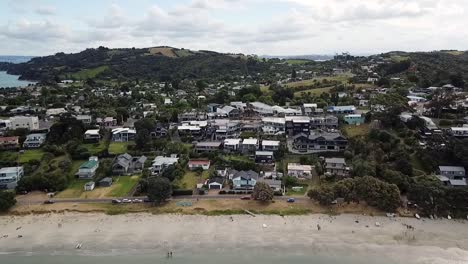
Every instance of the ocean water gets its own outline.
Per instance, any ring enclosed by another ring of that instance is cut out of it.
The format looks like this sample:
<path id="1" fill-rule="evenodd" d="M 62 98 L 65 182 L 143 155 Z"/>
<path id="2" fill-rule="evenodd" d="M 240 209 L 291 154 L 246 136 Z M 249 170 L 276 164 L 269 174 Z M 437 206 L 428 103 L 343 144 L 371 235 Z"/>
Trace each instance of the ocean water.
<path id="1" fill-rule="evenodd" d="M 29 85 L 30 84 L 34 84 L 34 82 L 32 82 L 21 80 L 18 79 L 19 76 L 7 74 L 5 71 L 0 71 L 0 88 L 13 87 L 25 87 Z"/>

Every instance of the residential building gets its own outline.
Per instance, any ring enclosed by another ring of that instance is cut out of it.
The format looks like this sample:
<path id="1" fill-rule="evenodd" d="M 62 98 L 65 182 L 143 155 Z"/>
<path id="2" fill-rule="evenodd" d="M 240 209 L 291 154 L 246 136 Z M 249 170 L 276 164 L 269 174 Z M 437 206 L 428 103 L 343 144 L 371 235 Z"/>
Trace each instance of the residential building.
<path id="1" fill-rule="evenodd" d="M 287 172 L 288 176 L 299 178 L 304 178 L 308 179 L 312 178 L 313 174 L 312 175 L 314 167 L 310 165 L 303 165 L 296 163 L 288 163 L 287 168 Z"/>
<path id="2" fill-rule="evenodd" d="M 90 191 L 94 190 L 95 186 L 95 182 L 94 181 L 90 181 L 90 182 L 85 183 L 84 187 L 84 191 Z"/>
<path id="3" fill-rule="evenodd" d="M 198 153 L 209 152 L 214 152 L 219 151 L 221 150 L 222 142 L 217 141 L 214 141 L 210 142 L 200 142 L 196 143 L 195 148 L 195 149 Z"/>
<path id="4" fill-rule="evenodd" d="M 44 133 L 33 133 L 35 134 L 31 134 L 27 135 L 25 140 L 23 143 L 23 148 L 37 148 L 41 147 L 41 145 L 45 143 L 46 139 L 46 134 Z"/>
<path id="5" fill-rule="evenodd" d="M 339 176 L 341 177 L 348 176 L 349 174 L 349 169 L 346 165 L 346 163 L 344 158 L 326 158 L 325 161 L 325 170 L 326 174 Z"/>
<path id="6" fill-rule="evenodd" d="M 338 132 L 313 132 L 310 134 L 299 134 L 295 136 L 288 140 L 288 147 L 291 152 L 299 154 L 307 154 L 321 152 L 330 152 L 343 151 L 347 148 L 348 140 L 342 136 L 342 134 Z"/>
<path id="7" fill-rule="evenodd" d="M 202 168 L 204 170 L 208 170 L 210 167 L 210 161 L 208 160 L 189 160 L 188 164 L 188 168 L 191 170 L 194 170 L 198 168 Z"/>
<path id="8" fill-rule="evenodd" d="M 0 148 L 1 150 L 14 149 L 19 147 L 19 137 L 15 136 L 11 136 L 13 137 L 0 137 Z"/>
<path id="9" fill-rule="evenodd" d="M 468 137 L 468 127 L 464 126 L 462 127 L 451 127 L 449 131 L 450 134 L 455 137 Z"/>
<path id="10" fill-rule="evenodd" d="M 264 116 L 272 116 L 274 113 L 273 108 L 269 105 L 259 102 L 251 102 L 253 103 L 248 103 L 248 105 L 247 107 L 253 112 L 259 115 Z"/>
<path id="11" fill-rule="evenodd" d="M 38 130 L 39 128 L 39 120 L 37 116 L 15 116 L 10 118 L 11 128 L 11 129 L 26 128 L 30 130 Z"/>
<path id="12" fill-rule="evenodd" d="M 449 186 L 458 187 L 462 187 L 467 185 L 466 172 L 464 167 L 458 166 L 439 166 L 439 173 L 438 177 L 445 185 Z"/>
<path id="13" fill-rule="evenodd" d="M 11 129 L 11 122 L 10 120 L 6 120 L 0 119 L 0 131 L 5 131 Z"/>
<path id="14" fill-rule="evenodd" d="M 201 112 L 196 110 L 192 110 L 190 111 L 189 111 L 178 114 L 178 121 L 180 122 L 184 121 L 197 120 L 206 120 L 207 118 L 207 116 L 205 112 Z"/>
<path id="15" fill-rule="evenodd" d="M 68 111 L 63 108 L 50 108 L 52 109 L 47 109 L 46 112 L 46 116 L 50 117 L 51 116 L 58 116 L 62 114 L 67 113 L 67 112 Z"/>
<path id="16" fill-rule="evenodd" d="M 224 107 L 217 108 L 216 111 L 216 115 L 218 116 L 231 118 L 235 118 L 239 117 L 240 113 L 240 110 L 232 106 L 222 106 Z"/>
<path id="17" fill-rule="evenodd" d="M 133 140 L 136 136 L 136 132 L 134 129 L 126 128 L 116 128 L 112 129 L 112 141 L 117 142 L 125 142 Z"/>
<path id="18" fill-rule="evenodd" d="M 89 115 L 77 115 L 76 118 L 78 120 L 83 122 L 83 123 L 88 125 L 92 123 L 92 117 Z"/>
<path id="19" fill-rule="evenodd" d="M 282 184 L 281 180 L 272 179 L 268 179 L 262 178 L 257 181 L 258 182 L 263 182 L 267 184 L 273 191 L 278 192 L 282 191 Z"/>
<path id="20" fill-rule="evenodd" d="M 179 157 L 178 159 L 177 155 L 171 155 L 170 157 L 160 156 L 158 156 L 153 160 L 152 165 L 150 169 L 152 174 L 154 175 L 158 175 L 159 174 L 166 168 L 177 163 L 178 163 Z"/>
<path id="21" fill-rule="evenodd" d="M 99 162 L 97 157 L 92 156 L 92 157 L 89 158 L 89 160 L 81 164 L 77 173 L 76 172 L 76 176 L 81 179 L 89 179 L 93 178 L 96 173 L 96 169 L 97 170 L 99 166 Z"/>
<path id="22" fill-rule="evenodd" d="M 215 178 L 210 178 L 208 181 L 208 189 L 211 190 L 221 190 L 223 187 L 224 179 L 221 177 L 213 177 Z"/>
<path id="23" fill-rule="evenodd" d="M 127 153 L 119 155 L 113 160 L 112 170 L 113 174 L 122 175 L 132 174 L 133 173 L 140 172 L 143 170 L 145 163 L 147 159 L 146 156 L 138 156 L 134 157 Z"/>
<path id="24" fill-rule="evenodd" d="M 250 170 L 248 171 L 239 171 L 235 173 L 232 177 L 233 187 L 233 189 L 253 189 L 255 185 L 259 178 L 259 174 L 254 171 Z"/>
<path id="25" fill-rule="evenodd" d="M 102 187 L 110 187 L 112 185 L 113 181 L 114 180 L 110 177 L 107 177 L 103 178 L 103 179 L 99 181 L 99 186 Z"/>
<path id="26" fill-rule="evenodd" d="M 16 188 L 18 182 L 24 175 L 24 171 L 23 167 L 5 167 L 0 169 L 0 189 L 12 189 Z"/>
<path id="27" fill-rule="evenodd" d="M 327 111 L 331 113 L 338 114 L 354 114 L 356 110 L 356 107 L 354 106 L 351 105 L 347 106 L 332 106 L 328 107 Z"/>
<path id="28" fill-rule="evenodd" d="M 278 151 L 280 146 L 280 141 L 268 140 L 262 140 L 261 143 L 261 148 L 259 148 L 263 151 Z"/>
<path id="29" fill-rule="evenodd" d="M 264 134 L 269 135 L 281 135 L 285 133 L 285 126 L 286 128 L 285 122 L 285 118 L 279 117 L 263 117 L 262 120 L 262 124 L 261 128 Z"/>
<path id="30" fill-rule="evenodd" d="M 102 127 L 113 127 L 117 125 L 117 119 L 113 117 L 105 117 L 104 119 L 100 118 L 96 118 L 96 123 Z"/>
<path id="31" fill-rule="evenodd" d="M 314 103 L 304 103 L 302 107 L 302 112 L 305 116 L 309 116 L 317 114 L 316 113 L 317 108 L 318 110 L 318 105 Z"/>
<path id="32" fill-rule="evenodd" d="M 152 132 L 151 130 L 150 132 L 150 136 L 153 138 L 160 138 L 165 137 L 168 135 L 168 131 L 169 125 L 165 123 L 158 123 Z"/>
<path id="33" fill-rule="evenodd" d="M 101 138 L 101 136 L 99 130 L 100 129 L 90 129 L 92 130 L 87 130 L 84 135 L 84 140 L 89 143 L 90 142 L 99 142 Z"/>
<path id="34" fill-rule="evenodd" d="M 240 151 L 241 143 L 241 139 L 237 138 L 238 139 L 225 139 L 224 142 L 224 151 L 227 152 L 236 152 Z"/>
<path id="35" fill-rule="evenodd" d="M 359 125 L 364 123 L 365 119 L 361 114 L 349 114 L 344 116 L 344 120 L 347 124 L 354 125 Z"/>
<path id="36" fill-rule="evenodd" d="M 259 147 L 259 144 L 258 139 L 254 138 L 249 138 L 247 139 L 243 139 L 242 144 L 242 152 L 245 153 L 252 153 L 256 151 Z"/>
<path id="37" fill-rule="evenodd" d="M 315 117 L 301 116 L 289 117 L 285 117 L 286 134 L 289 136 L 293 136 L 302 133 L 308 134 L 311 131 L 317 129 L 336 129 L 338 126 L 338 118 L 334 116 L 329 115 L 325 116 Z"/>
<path id="38" fill-rule="evenodd" d="M 255 154 L 255 162 L 261 164 L 270 164 L 274 163 L 274 155 L 273 151 L 256 151 Z"/>

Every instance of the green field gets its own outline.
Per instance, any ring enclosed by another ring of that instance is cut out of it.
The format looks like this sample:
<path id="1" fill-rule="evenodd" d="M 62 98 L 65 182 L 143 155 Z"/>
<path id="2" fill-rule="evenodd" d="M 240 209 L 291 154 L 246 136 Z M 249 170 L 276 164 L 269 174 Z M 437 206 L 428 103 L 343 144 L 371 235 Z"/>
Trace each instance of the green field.
<path id="1" fill-rule="evenodd" d="M 32 150 L 26 150 L 25 151 L 23 154 L 19 154 L 19 163 L 26 163 L 32 160 L 36 160 L 40 161 L 44 153 L 41 149 L 36 149 Z"/>
<path id="2" fill-rule="evenodd" d="M 354 125 L 345 125 L 343 128 L 343 129 L 346 133 L 348 137 L 351 137 L 364 136 L 368 134 L 370 130 L 370 125 L 368 124 L 362 124 L 358 126 Z"/>
<path id="3" fill-rule="evenodd" d="M 113 177 L 113 184 L 109 187 L 98 187 L 97 185 L 93 191 L 84 191 L 84 184 L 92 180 L 86 179 L 75 179 L 68 187 L 68 188 L 61 192 L 56 195 L 57 198 L 93 198 L 116 197 L 123 197 L 128 195 L 131 190 L 135 187 L 139 180 L 139 176 L 123 176 L 119 177 Z"/>
<path id="4" fill-rule="evenodd" d="M 108 69 L 108 66 L 102 66 L 94 68 L 82 70 L 78 72 L 71 74 L 70 77 L 83 80 L 89 78 L 94 78 L 99 74 L 103 72 Z"/>
<path id="5" fill-rule="evenodd" d="M 107 142 L 103 140 L 98 143 L 90 144 L 83 144 L 83 148 L 84 147 L 88 150 L 91 155 L 95 155 L 105 150 L 107 145 L 106 143 Z"/>
<path id="6" fill-rule="evenodd" d="M 127 148 L 129 143 L 127 142 L 111 142 L 108 149 L 109 153 L 109 154 L 114 155 L 123 154 L 127 152 Z"/>
<path id="7" fill-rule="evenodd" d="M 108 188 L 112 188 L 110 192 L 110 197 L 120 197 L 127 196 L 131 190 L 135 187 L 139 180 L 139 176 L 119 176 L 121 177 L 116 177 L 115 176 L 113 185 Z"/>
<path id="8" fill-rule="evenodd" d="M 325 87 L 323 88 L 318 88 L 310 89 L 302 91 L 299 91 L 294 93 L 294 97 L 300 97 L 304 95 L 305 94 L 310 93 L 313 95 L 318 96 L 322 94 L 323 93 L 329 93 L 332 88 L 333 90 L 333 87 Z"/>

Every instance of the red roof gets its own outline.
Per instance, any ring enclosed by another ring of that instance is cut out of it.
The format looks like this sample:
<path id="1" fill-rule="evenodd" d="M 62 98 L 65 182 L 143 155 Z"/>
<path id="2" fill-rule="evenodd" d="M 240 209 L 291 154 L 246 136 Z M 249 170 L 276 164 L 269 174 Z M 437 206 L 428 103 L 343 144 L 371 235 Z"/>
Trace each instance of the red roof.
<path id="1" fill-rule="evenodd" d="M 17 136 L 14 136 L 10 137 L 0 137 L 0 143 L 8 143 L 14 141 L 12 142 L 16 142 L 18 141 L 18 137 Z"/>
<path id="2" fill-rule="evenodd" d="M 208 160 L 189 160 L 189 166 L 190 164 L 195 165 L 209 165 L 210 163 L 210 161 Z"/>

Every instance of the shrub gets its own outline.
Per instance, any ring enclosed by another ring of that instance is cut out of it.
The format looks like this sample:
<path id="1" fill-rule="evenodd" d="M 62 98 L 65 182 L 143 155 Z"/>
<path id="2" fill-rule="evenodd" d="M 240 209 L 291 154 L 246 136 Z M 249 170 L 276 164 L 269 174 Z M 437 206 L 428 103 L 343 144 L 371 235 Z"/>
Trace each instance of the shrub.
<path id="1" fill-rule="evenodd" d="M 183 189 L 179 189 L 177 190 L 173 190 L 172 195 L 175 196 L 194 195 L 193 194 L 193 190 Z"/>

